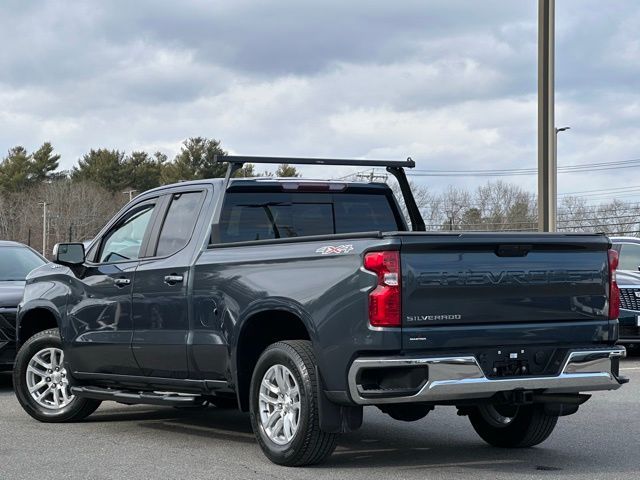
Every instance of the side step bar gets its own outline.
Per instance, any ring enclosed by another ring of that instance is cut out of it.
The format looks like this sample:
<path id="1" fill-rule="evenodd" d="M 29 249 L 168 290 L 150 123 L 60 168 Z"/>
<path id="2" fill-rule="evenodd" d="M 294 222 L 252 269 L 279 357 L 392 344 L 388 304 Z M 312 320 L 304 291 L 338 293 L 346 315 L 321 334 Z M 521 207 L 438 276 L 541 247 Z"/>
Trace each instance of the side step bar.
<path id="1" fill-rule="evenodd" d="M 71 393 L 79 397 L 98 400 L 111 401 L 132 405 L 139 404 L 143 404 L 165 406 L 186 406 L 197 405 L 203 398 L 198 395 L 192 395 L 158 392 L 139 392 L 96 387 L 71 387 Z"/>

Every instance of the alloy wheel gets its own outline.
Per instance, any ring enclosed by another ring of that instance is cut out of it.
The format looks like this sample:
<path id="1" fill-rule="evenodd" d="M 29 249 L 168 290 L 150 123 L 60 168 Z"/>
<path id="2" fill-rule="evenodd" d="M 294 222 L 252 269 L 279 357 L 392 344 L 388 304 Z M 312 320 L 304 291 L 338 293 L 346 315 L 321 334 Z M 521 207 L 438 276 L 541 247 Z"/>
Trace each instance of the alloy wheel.
<path id="1" fill-rule="evenodd" d="M 28 391 L 37 404 L 45 408 L 53 410 L 59 410 L 69 405 L 75 398 L 71 393 L 66 369 L 64 366 L 64 353 L 61 349 L 55 348 L 45 348 L 36 353 L 30 360 L 27 368 L 26 377 Z"/>
<path id="2" fill-rule="evenodd" d="M 258 402 L 260 415 L 260 425 L 267 437 L 277 445 L 286 445 L 293 439 L 298 429 L 300 418 L 301 402 L 299 386 L 292 372 L 285 365 L 277 364 L 270 367 L 265 373 L 261 382 Z"/>

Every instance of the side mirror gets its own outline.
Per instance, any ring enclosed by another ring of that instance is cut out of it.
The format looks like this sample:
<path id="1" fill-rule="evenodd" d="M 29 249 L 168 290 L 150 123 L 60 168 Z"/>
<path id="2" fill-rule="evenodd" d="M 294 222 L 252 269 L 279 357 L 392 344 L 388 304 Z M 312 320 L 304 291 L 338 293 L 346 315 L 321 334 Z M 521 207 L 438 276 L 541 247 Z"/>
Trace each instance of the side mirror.
<path id="1" fill-rule="evenodd" d="M 74 266 L 83 264 L 85 260 L 85 254 L 84 245 L 81 243 L 59 243 L 54 246 L 53 253 L 53 262 L 63 265 L 70 266 Z"/>

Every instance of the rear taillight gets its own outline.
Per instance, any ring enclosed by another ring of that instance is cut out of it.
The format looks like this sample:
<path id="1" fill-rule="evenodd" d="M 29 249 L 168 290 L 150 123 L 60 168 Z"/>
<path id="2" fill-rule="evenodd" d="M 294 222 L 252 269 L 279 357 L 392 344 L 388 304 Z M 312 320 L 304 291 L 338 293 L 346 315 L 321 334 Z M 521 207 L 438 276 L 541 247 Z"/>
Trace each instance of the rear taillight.
<path id="1" fill-rule="evenodd" d="M 616 278 L 616 271 L 619 261 L 619 255 L 617 251 L 611 248 L 608 252 L 609 280 L 609 319 L 618 319 L 620 311 L 620 293 Z"/>
<path id="2" fill-rule="evenodd" d="M 364 268 L 377 274 L 378 280 L 377 287 L 369 294 L 369 320 L 371 325 L 375 327 L 401 327 L 401 286 L 400 263 L 400 256 L 398 251 L 382 251 L 380 252 L 372 252 L 365 254 L 364 261 Z"/>

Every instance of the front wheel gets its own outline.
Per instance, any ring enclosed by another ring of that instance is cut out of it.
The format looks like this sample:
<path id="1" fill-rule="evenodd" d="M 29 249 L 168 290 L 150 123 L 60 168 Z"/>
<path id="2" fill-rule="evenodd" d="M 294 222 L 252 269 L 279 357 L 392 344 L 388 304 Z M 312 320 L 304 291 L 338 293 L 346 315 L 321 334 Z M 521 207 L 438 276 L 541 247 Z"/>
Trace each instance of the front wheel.
<path id="1" fill-rule="evenodd" d="M 491 445 L 506 448 L 522 448 L 534 446 L 543 442 L 550 436 L 556 425 L 558 417 L 546 414 L 543 405 L 538 404 L 517 406 L 488 404 L 476 407 L 469 413 L 469 418 L 473 427 L 482 439 Z"/>
<path id="2" fill-rule="evenodd" d="M 253 373 L 250 392 L 250 414 L 252 426 L 260 446 L 267 457 L 276 464 L 288 466 L 301 466 L 319 463 L 328 457 L 335 450 L 337 435 L 320 430 L 317 393 L 317 382 L 314 355 L 310 341 L 280 341 L 268 347 L 260 357 Z"/>
<path id="3" fill-rule="evenodd" d="M 53 423 L 79 421 L 92 413 L 100 406 L 100 401 L 80 398 L 71 394 L 68 376 L 64 362 L 64 354 L 58 329 L 51 329 L 38 333 L 25 342 L 17 354 L 13 375 L 15 393 L 19 402 L 25 411 L 34 418 L 40 421 Z"/>

